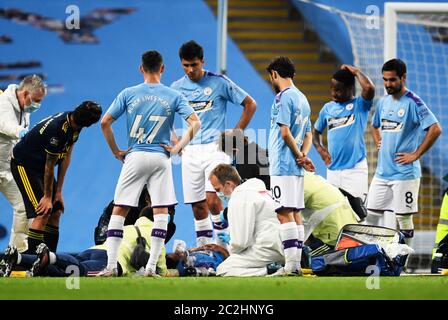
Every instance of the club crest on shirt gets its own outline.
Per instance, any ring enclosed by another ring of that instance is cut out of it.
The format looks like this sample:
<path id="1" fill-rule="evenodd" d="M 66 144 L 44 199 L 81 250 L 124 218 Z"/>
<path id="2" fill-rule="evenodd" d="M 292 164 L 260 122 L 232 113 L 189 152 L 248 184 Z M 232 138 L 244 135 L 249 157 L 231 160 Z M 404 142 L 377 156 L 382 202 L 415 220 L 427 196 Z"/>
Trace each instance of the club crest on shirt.
<path id="1" fill-rule="evenodd" d="M 50 140 L 50 145 L 57 147 L 59 144 L 59 139 L 55 137 L 52 137 Z"/>
<path id="2" fill-rule="evenodd" d="M 195 112 L 199 113 L 208 111 L 212 109 L 213 107 L 213 100 L 209 101 L 190 101 L 189 103 L 192 108 L 193 108 Z"/>
<path id="3" fill-rule="evenodd" d="M 205 87 L 203 91 L 204 95 L 209 96 L 213 91 L 211 87 Z"/>
<path id="4" fill-rule="evenodd" d="M 400 108 L 397 113 L 397 114 L 399 117 L 403 117 L 405 113 L 405 109 L 404 108 Z"/>
<path id="5" fill-rule="evenodd" d="M 346 110 L 350 111 L 351 110 L 352 110 L 354 106 L 353 103 L 350 103 L 346 105 Z"/>

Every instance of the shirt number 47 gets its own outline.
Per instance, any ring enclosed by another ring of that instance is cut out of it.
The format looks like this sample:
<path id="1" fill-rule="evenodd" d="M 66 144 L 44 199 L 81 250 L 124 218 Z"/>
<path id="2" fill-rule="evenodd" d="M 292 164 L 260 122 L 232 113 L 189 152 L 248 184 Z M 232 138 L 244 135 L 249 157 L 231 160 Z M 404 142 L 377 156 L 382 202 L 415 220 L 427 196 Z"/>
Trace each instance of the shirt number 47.
<path id="1" fill-rule="evenodd" d="M 156 124 L 151 130 L 148 134 L 149 134 L 146 140 L 146 143 L 151 144 L 153 141 L 157 133 L 160 129 L 167 118 L 166 116 L 156 116 L 153 115 L 149 116 L 148 121 L 152 121 L 157 123 Z M 141 115 L 136 115 L 136 117 L 132 126 L 130 133 L 130 137 L 132 138 L 136 138 L 138 139 L 138 143 L 143 143 L 144 137 L 145 135 L 144 128 L 139 127 L 141 121 L 143 116 Z"/>

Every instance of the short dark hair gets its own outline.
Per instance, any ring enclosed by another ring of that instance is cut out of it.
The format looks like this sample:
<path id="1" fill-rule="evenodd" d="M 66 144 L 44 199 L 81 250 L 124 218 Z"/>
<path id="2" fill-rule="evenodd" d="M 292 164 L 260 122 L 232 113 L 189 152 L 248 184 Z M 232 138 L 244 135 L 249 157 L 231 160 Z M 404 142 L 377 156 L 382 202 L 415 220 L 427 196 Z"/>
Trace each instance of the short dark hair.
<path id="1" fill-rule="evenodd" d="M 157 51 L 154 50 L 150 51 L 146 51 L 142 56 L 142 66 L 145 72 L 152 73 L 158 72 L 160 69 L 163 63 L 163 58 L 161 54 Z"/>
<path id="2" fill-rule="evenodd" d="M 204 55 L 204 51 L 202 47 L 196 42 L 192 40 L 185 43 L 180 47 L 179 52 L 179 56 L 181 60 L 184 59 L 190 61 L 195 59 L 196 58 L 200 59 L 198 60 L 203 60 Z"/>
<path id="3" fill-rule="evenodd" d="M 72 113 L 73 119 L 76 124 L 81 127 L 88 127 L 93 124 L 99 121 L 102 113 L 102 108 L 98 103 L 91 101 L 83 101 Z"/>
<path id="4" fill-rule="evenodd" d="M 295 67 L 293 63 L 288 57 L 284 56 L 278 56 L 273 59 L 270 63 L 266 69 L 270 74 L 273 71 L 277 71 L 279 75 L 283 78 L 294 78 L 295 72 Z"/>
<path id="5" fill-rule="evenodd" d="M 337 81 L 342 83 L 347 87 L 351 87 L 355 85 L 355 77 L 349 70 L 345 69 L 341 69 L 339 70 L 333 74 L 332 78 Z"/>
<path id="6" fill-rule="evenodd" d="M 406 65 L 405 62 L 400 59 L 396 58 L 385 62 L 382 68 L 382 72 L 387 71 L 395 71 L 398 76 L 398 77 L 402 78 L 403 76 L 407 71 Z"/>
<path id="7" fill-rule="evenodd" d="M 171 254 L 166 254 L 166 257 L 165 255 L 167 269 L 176 269 L 178 265 L 180 260 L 181 260 L 179 256 L 175 253 L 169 253 Z"/>

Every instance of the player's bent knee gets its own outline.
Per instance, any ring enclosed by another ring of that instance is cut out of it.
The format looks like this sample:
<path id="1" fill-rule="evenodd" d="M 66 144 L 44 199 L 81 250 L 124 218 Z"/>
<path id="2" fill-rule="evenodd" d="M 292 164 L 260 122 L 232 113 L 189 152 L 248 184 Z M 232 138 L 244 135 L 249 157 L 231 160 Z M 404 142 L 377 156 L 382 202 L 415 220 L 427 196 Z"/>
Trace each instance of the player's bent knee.
<path id="1" fill-rule="evenodd" d="M 124 217 L 126 217 L 130 209 L 131 208 L 127 206 L 123 206 L 115 205 L 113 209 L 113 215 L 118 215 Z"/>
<path id="2" fill-rule="evenodd" d="M 285 209 L 277 211 L 277 217 L 281 224 L 282 224 L 295 221 L 293 212 L 290 210 Z"/>

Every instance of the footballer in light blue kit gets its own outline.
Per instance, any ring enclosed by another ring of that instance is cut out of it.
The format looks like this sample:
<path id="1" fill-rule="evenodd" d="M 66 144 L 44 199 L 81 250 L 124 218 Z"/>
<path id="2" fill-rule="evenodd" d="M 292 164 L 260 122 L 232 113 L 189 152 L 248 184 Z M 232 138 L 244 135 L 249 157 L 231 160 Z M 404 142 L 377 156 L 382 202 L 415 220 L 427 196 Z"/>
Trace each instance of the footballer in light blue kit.
<path id="1" fill-rule="evenodd" d="M 177 154 L 189 141 L 200 128 L 200 120 L 183 96 L 178 92 L 160 83 L 164 68 L 163 59 L 158 51 L 148 51 L 143 54 L 140 69 L 144 78 L 144 83 L 123 90 L 112 103 L 102 120 L 101 125 L 103 133 L 110 148 L 116 158 L 124 162 L 117 184 L 114 197 L 114 206 L 107 233 L 107 252 L 108 260 L 107 267 L 97 275 L 103 277 L 117 276 L 118 272 L 117 265 L 118 250 L 123 237 L 123 225 L 130 208 L 138 206 L 138 199 L 145 185 L 150 195 L 154 214 L 154 225 L 151 236 L 151 246 L 150 257 L 145 269 L 145 276 L 156 276 L 156 263 L 162 251 L 167 232 L 168 216 L 168 207 L 177 203 L 173 181 L 170 154 Z M 117 146 L 111 124 L 122 115 L 126 116 L 127 126 L 128 150 L 120 150 Z M 185 135 L 174 146 L 170 146 L 171 130 L 176 112 L 191 125 Z"/>
<path id="2" fill-rule="evenodd" d="M 368 115 L 373 103 L 375 88 L 371 80 L 358 69 L 349 65 L 342 65 L 340 70 L 335 73 L 331 80 L 331 94 L 334 100 L 325 104 L 321 110 L 318 118 L 314 125 L 313 143 L 327 166 L 327 180 L 336 187 L 341 188 L 364 201 L 366 200 L 368 189 L 368 168 L 366 158 L 366 148 L 364 136 L 368 120 Z M 355 88 L 355 78 L 357 79 L 362 89 L 361 95 L 356 97 L 353 95 Z M 327 129 L 328 150 L 322 142 L 322 133 Z"/>
<path id="3" fill-rule="evenodd" d="M 201 246 L 213 241 L 213 228 L 217 234 L 227 233 L 227 227 L 226 222 L 220 220 L 220 213 L 223 209 L 222 203 L 208 179 L 210 172 L 218 165 L 222 163 L 230 164 L 230 158 L 219 149 L 217 141 L 226 128 L 227 102 L 244 107 L 241 117 L 236 126 L 237 129 L 244 130 L 254 114 L 256 107 L 255 101 L 242 89 L 225 76 L 216 74 L 203 69 L 204 59 L 204 52 L 202 47 L 194 41 L 190 41 L 183 44 L 178 52 L 185 75 L 170 86 L 179 91 L 186 98 L 201 120 L 201 129 L 196 136 L 182 152 L 182 179 L 184 202 L 191 204 L 194 215 L 197 246 Z M 218 237 L 218 244 L 226 246 Z M 212 223 L 209 218 L 209 210 L 211 213 Z"/>
<path id="4" fill-rule="evenodd" d="M 271 120 L 269 140 L 269 158 L 271 182 L 271 191 L 273 198 L 280 204 L 276 210 L 280 223 L 280 234 L 284 249 L 285 261 L 285 267 L 277 271 L 274 275 L 301 275 L 300 261 L 305 232 L 300 215 L 300 210 L 304 209 L 304 168 L 313 171 L 315 167 L 307 157 L 312 141 L 310 115 L 310 106 L 304 94 L 294 86 L 293 80 L 295 73 L 294 63 L 287 57 L 281 56 L 273 59 L 267 68 L 272 86 L 277 94 L 271 109 Z"/>
<path id="5" fill-rule="evenodd" d="M 116 120 L 125 113 L 128 135 L 128 146 L 130 149 L 130 153 L 138 151 L 156 152 L 165 154 L 169 156 L 169 152 L 161 145 L 169 145 L 171 140 L 171 131 L 173 126 L 175 113 L 178 113 L 185 121 L 194 111 L 183 96 L 176 91 L 160 83 L 142 83 L 133 87 L 126 88 L 115 98 L 107 112 Z"/>
<path id="6" fill-rule="evenodd" d="M 399 59 L 393 59 L 386 62 L 382 69 L 384 84 L 388 94 L 379 100 L 372 121 L 374 139 L 379 149 L 377 168 L 369 190 L 367 206 L 369 211 L 368 222 L 372 223 L 386 211 L 391 211 L 395 213 L 402 233 L 408 238 L 413 237 L 414 226 L 412 216 L 418 212 L 418 197 L 421 173 L 419 159 L 434 143 L 441 133 L 441 128 L 435 116 L 422 100 L 414 93 L 405 87 L 406 75 L 406 64 Z M 424 130 L 426 134 L 422 142 L 420 137 Z"/>

